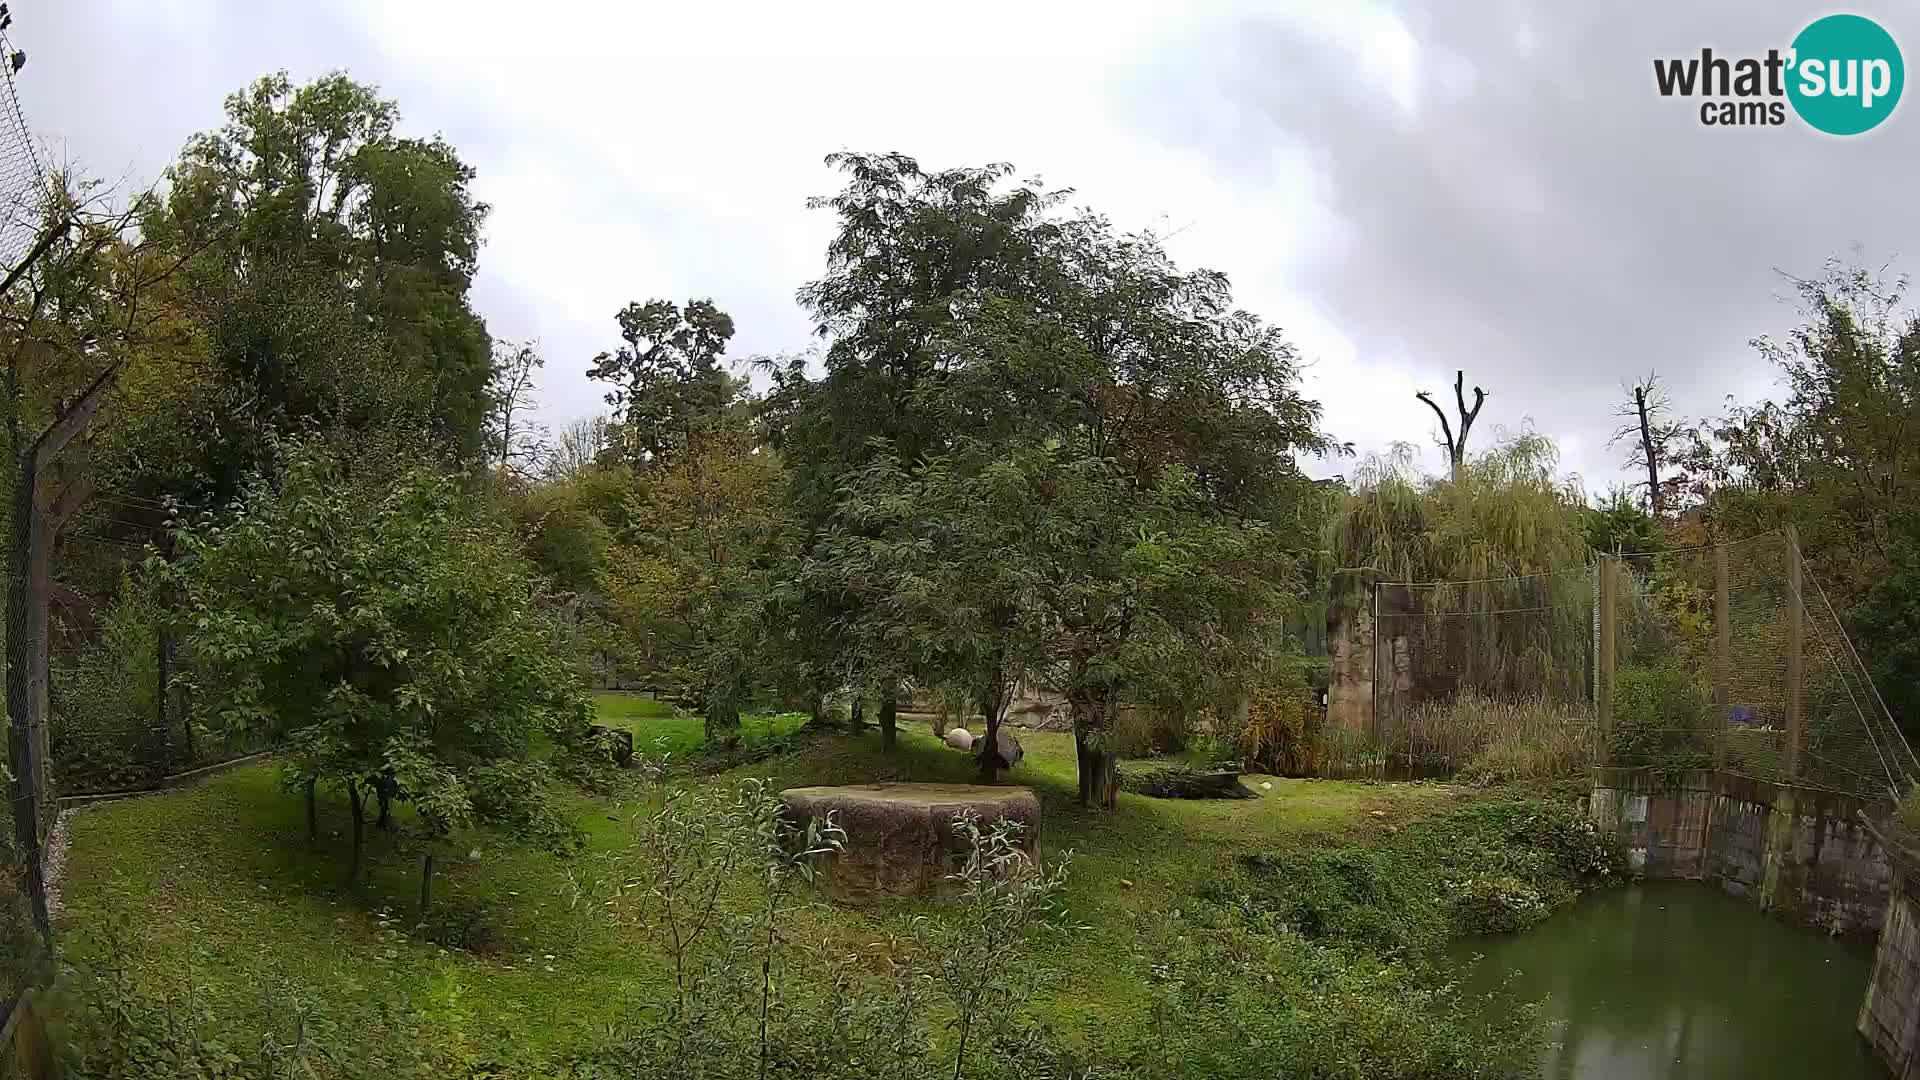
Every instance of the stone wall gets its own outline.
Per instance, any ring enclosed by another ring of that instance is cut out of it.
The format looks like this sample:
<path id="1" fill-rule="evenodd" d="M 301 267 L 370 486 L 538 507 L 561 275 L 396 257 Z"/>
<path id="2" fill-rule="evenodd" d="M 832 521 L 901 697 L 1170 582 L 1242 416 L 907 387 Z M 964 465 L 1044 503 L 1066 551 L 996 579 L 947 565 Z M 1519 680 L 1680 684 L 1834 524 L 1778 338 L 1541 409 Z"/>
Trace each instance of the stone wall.
<path id="1" fill-rule="evenodd" d="M 1328 636 L 1330 661 L 1327 722 L 1329 727 L 1368 734 L 1374 732 L 1374 688 L 1375 668 L 1373 627 L 1370 607 L 1355 606 L 1345 609 L 1338 603 L 1329 606 Z"/>
<path id="2" fill-rule="evenodd" d="M 1857 1028 L 1896 1080 L 1920 1079 L 1920 859 L 1896 845 L 1887 844 L 1897 875 L 1875 957 L 1872 977 L 1858 1015 Z"/>
<path id="3" fill-rule="evenodd" d="M 1663 781 L 1644 770 L 1598 769 L 1588 809 L 1591 821 L 1620 836 L 1634 870 L 1649 878 L 1701 880 L 1761 907 L 1839 933 L 1874 932 L 1886 918 L 1894 870 L 1877 836 L 1863 817 L 1861 801 L 1844 796 L 1712 772 L 1687 773 L 1676 783 Z"/>

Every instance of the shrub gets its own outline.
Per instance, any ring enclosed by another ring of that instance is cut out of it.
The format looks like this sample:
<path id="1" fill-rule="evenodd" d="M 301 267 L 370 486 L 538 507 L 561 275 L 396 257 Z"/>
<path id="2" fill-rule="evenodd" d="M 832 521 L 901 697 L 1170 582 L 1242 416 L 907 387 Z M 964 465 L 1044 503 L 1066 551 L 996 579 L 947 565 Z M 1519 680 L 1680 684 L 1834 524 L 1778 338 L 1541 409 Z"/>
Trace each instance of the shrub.
<path id="1" fill-rule="evenodd" d="M 1388 748 L 1395 760 L 1415 768 L 1446 772 L 1472 768 L 1474 762 L 1486 757 L 1477 773 L 1481 776 L 1499 775 L 1503 779 L 1532 779 L 1570 774 L 1587 763 L 1586 741 L 1593 724 L 1577 711 L 1540 694 L 1499 699 L 1469 688 L 1446 700 L 1424 702 L 1405 712 L 1400 723 L 1389 725 L 1393 733 Z"/>
<path id="2" fill-rule="evenodd" d="M 1246 717 L 1237 725 L 1234 740 L 1239 758 L 1248 769 L 1284 776 L 1317 775 L 1327 762 L 1327 748 L 1323 742 L 1325 713 L 1315 702 L 1308 662 L 1297 659 L 1275 665 L 1266 678 L 1249 690 Z"/>
<path id="3" fill-rule="evenodd" d="M 1546 900 L 1537 889 L 1509 875 L 1488 875 L 1469 880 L 1456 902 L 1455 923 L 1463 933 L 1478 934 L 1513 932 L 1533 925 L 1546 917 L 1551 910 Z"/>
<path id="4" fill-rule="evenodd" d="M 1910 842 L 1920 846 L 1920 783 L 1911 786 L 1896 807 L 1894 819 L 1896 825 L 1906 833 Z"/>
<path id="5" fill-rule="evenodd" d="M 1587 889 L 1624 881 L 1626 865 L 1614 842 L 1588 823 L 1571 804 L 1537 798 L 1472 804 L 1416 822 L 1375 842 L 1314 851 L 1259 854 L 1241 858 L 1243 876 L 1214 884 L 1205 896 L 1254 928 L 1316 940 L 1361 945 L 1383 956 L 1416 963 L 1433 959 L 1451 936 L 1523 927 Z"/>
<path id="6" fill-rule="evenodd" d="M 1631 768 L 1650 767 L 1667 776 L 1711 766 L 1719 726 L 1709 706 L 1705 689 L 1694 675 L 1675 663 L 1654 667 L 1624 667 L 1616 673 L 1614 692 L 1613 725 L 1608 737 L 1608 765 Z"/>

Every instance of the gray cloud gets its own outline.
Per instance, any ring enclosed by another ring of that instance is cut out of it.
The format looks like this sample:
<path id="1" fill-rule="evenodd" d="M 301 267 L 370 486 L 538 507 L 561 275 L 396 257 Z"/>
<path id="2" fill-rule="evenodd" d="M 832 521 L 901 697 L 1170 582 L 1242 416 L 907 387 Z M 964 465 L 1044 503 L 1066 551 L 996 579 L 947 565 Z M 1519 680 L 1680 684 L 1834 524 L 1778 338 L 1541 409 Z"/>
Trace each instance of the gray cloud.
<path id="1" fill-rule="evenodd" d="M 16 5 L 14 35 L 33 57 L 19 84 L 32 126 L 97 174 L 151 183 L 190 133 L 219 124 L 221 96 L 278 67 L 302 79 L 343 67 L 399 100 L 410 132 L 444 132 L 479 171 L 478 193 L 495 206 L 474 299 L 496 336 L 543 339 L 548 357 L 546 413 L 556 423 L 601 407 L 586 359 L 610 343 L 613 311 L 630 298 L 712 296 L 737 317 L 736 355 L 804 347 L 808 330 L 792 291 L 815 272 L 831 222 L 803 200 L 836 184 L 818 158 L 839 146 L 907 149 L 935 166 L 1002 159 L 1075 188 L 1125 226 L 1173 229 L 1176 256 L 1232 274 L 1244 303 L 1280 321 L 1319 362 L 1313 376 L 1334 432 L 1374 449 L 1393 437 L 1424 441 L 1433 424 L 1411 389 L 1447 387 L 1457 366 L 1492 392 L 1481 430 L 1529 419 L 1562 440 L 1591 487 L 1626 478 L 1604 445 L 1621 381 L 1658 368 L 1688 415 L 1764 391 L 1770 374 L 1745 343 L 1793 323 L 1775 267 L 1807 274 L 1858 245 L 1876 263 L 1901 253 L 1920 213 L 1910 195 L 1920 104 L 1906 103 L 1882 132 L 1833 140 L 1798 126 L 1725 130 L 1701 127 L 1692 105 L 1654 93 L 1651 59 L 1714 49 L 1744 55 L 1783 45 L 1813 13 L 1785 2 L 1597 5 L 1454 0 L 1389 8 L 1303 4 L 1198 12 L 1152 4 L 1115 4 L 1094 21 L 1066 13 L 1034 15 L 1021 35 L 886 5 L 837 25 L 783 8 L 780 18 L 684 6 L 645 10 L 560 4 L 536 14 L 502 3 L 75 0 Z M 1920 21 L 1887 3 L 1862 8 L 1907 43 L 1920 42 Z"/>
<path id="2" fill-rule="evenodd" d="M 1785 127 L 1718 129 L 1701 126 L 1696 103 L 1656 95 L 1651 59 L 1696 54 L 1703 45 L 1736 57 L 1785 46 L 1810 17 L 1804 5 L 1737 3 L 1679 5 L 1450 3 L 1405 5 L 1396 12 L 1415 44 L 1414 110 L 1402 111 L 1387 79 L 1369 76 L 1355 54 L 1294 19 L 1254 14 L 1201 30 L 1161 54 L 1153 74 L 1190 88 L 1172 104 L 1142 107 L 1142 115 L 1165 142 L 1205 156 L 1249 187 L 1269 183 L 1275 142 L 1297 144 L 1317 165 L 1319 199 L 1338 220 L 1341 242 L 1311 256 L 1290 284 L 1327 313 L 1363 357 L 1392 357 L 1437 390 L 1461 367 L 1493 395 L 1481 422 L 1516 424 L 1525 416 L 1576 447 L 1569 460 L 1597 487 L 1617 476 L 1616 456 L 1603 450 L 1621 380 L 1657 368 L 1687 413 L 1717 410 L 1726 394 L 1748 395 L 1768 378 L 1747 340 L 1792 324 L 1776 268 L 1812 275 L 1826 258 L 1864 244 L 1863 259 L 1896 255 L 1920 218 L 1912 190 L 1920 116 L 1911 102 L 1876 133 L 1850 140 L 1826 138 L 1791 119 Z M 1404 417 L 1409 438 L 1424 438 L 1432 418 L 1411 398 L 1379 405 Z M 1875 12 L 1898 38 L 1919 42 L 1892 10 Z M 1203 127 L 1188 123 L 1196 99 L 1215 114 Z"/>

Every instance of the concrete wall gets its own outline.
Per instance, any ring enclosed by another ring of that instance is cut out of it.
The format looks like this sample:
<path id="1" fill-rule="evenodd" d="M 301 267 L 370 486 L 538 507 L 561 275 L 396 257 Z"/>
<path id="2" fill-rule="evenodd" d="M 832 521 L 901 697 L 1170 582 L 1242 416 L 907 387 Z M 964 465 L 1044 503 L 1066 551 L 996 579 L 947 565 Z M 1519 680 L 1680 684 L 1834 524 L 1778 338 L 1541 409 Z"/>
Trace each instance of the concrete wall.
<path id="1" fill-rule="evenodd" d="M 1329 607 L 1328 637 L 1331 668 L 1328 695 L 1328 726 L 1356 732 L 1372 733 L 1374 729 L 1374 690 L 1375 668 L 1373 622 L 1369 605 L 1344 609 L 1336 602 Z"/>
<path id="2" fill-rule="evenodd" d="M 1896 1080 L 1920 1079 L 1920 859 L 1890 843 L 1897 875 L 1876 953 L 1872 976 L 1858 1016 L 1857 1028 Z"/>
<path id="3" fill-rule="evenodd" d="M 1649 878 L 1701 880 L 1761 907 L 1839 933 L 1877 932 L 1886 918 L 1894 871 L 1878 837 L 1859 814 L 1865 805 L 1849 797 L 1710 772 L 1687 773 L 1677 783 L 1665 782 L 1643 770 L 1598 769 L 1588 811 L 1592 821 L 1620 837 L 1635 871 Z"/>

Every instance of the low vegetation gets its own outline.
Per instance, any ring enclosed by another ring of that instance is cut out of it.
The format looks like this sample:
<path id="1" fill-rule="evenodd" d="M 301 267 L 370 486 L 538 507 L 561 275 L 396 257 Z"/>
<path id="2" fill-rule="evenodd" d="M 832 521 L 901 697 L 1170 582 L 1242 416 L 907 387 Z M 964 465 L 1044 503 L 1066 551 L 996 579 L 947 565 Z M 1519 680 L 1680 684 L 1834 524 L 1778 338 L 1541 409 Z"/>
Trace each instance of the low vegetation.
<path id="1" fill-rule="evenodd" d="M 196 789 L 99 807 L 74 819 L 63 938 L 87 979 L 74 985 L 72 1022 L 108 1054 L 227 1052 L 241 1074 L 271 1075 L 265 1053 L 299 1054 L 322 1076 L 422 1076 L 485 1067 L 494 1075 L 625 1075 L 674 1038 L 671 937 L 660 932 L 656 856 L 691 837 L 747 846 L 715 883 L 725 917 L 710 944 L 733 965 L 707 985 L 732 1032 L 710 1052 L 753 1072 L 754 994 L 760 971 L 748 948 L 766 928 L 767 878 L 753 852 L 766 804 L 755 776 L 779 786 L 878 779 L 963 780 L 973 763 L 920 730 L 903 730 L 893 752 L 866 736 L 784 734 L 785 722 L 745 717 L 742 738 L 792 747 L 753 765 L 710 776 L 669 772 L 659 787 L 636 770 L 618 795 L 559 794 L 588 843 L 581 855 L 559 860 L 484 829 L 439 842 L 440 869 L 428 918 L 417 915 L 419 858 L 426 842 L 405 828 L 369 837 L 366 879 L 358 890 L 340 886 L 345 805 L 322 800 L 322 844 L 306 842 L 301 807 L 280 794 L 272 766 L 247 766 Z M 1233 1075 L 1347 1075 L 1476 1075 L 1531 1053 L 1532 1029 L 1505 1021 L 1491 1033 L 1476 1006 L 1447 990 L 1448 978 L 1381 936 L 1341 941 L 1262 924 L 1236 896 L 1282 904 L 1265 863 L 1336 850 L 1414 873 L 1416 844 L 1456 836 L 1462 854 L 1447 872 L 1484 860 L 1486 875 L 1519 880 L 1559 903 L 1558 861 L 1524 862 L 1519 845 L 1562 843 L 1556 825 L 1525 826 L 1519 809 L 1471 813 L 1481 797 L 1440 785 L 1368 785 L 1249 777 L 1258 799 L 1193 802 L 1123 794 L 1113 816 L 1079 809 L 1071 736 L 1022 731 L 1028 754 L 1011 779 L 1035 787 L 1044 801 L 1043 867 L 1071 849 L 1067 875 L 1043 896 L 1059 909 L 1023 932 L 1002 922 L 992 993 L 1014 995 L 968 1050 L 965 1076 L 1027 1075 L 1099 1065 L 1113 1075 L 1180 1076 L 1187 1054 Z M 966 910 L 906 901 L 849 909 L 820 902 L 796 875 L 776 899 L 781 948 L 770 1009 L 782 1049 L 771 1075 L 865 1075 L 822 1070 L 821 1060 L 863 1060 L 916 1031 L 915 1068 L 951 1075 L 956 1048 L 941 957 L 974 955 L 978 927 L 954 938 Z M 601 716 L 684 744 L 703 717 L 641 716 L 664 706 L 632 695 L 602 695 Z M 1174 1019 L 1225 996 L 1238 1003 L 1237 1020 L 1201 1033 Z M 1286 903 L 1336 905 L 1317 885 Z M 1435 879 L 1419 875 L 1400 890 L 1410 903 Z M 661 795 L 689 800 L 663 819 Z M 1565 815 L 1537 803 L 1543 823 Z M 1373 1003 L 1349 1016 L 1355 994 Z"/>

